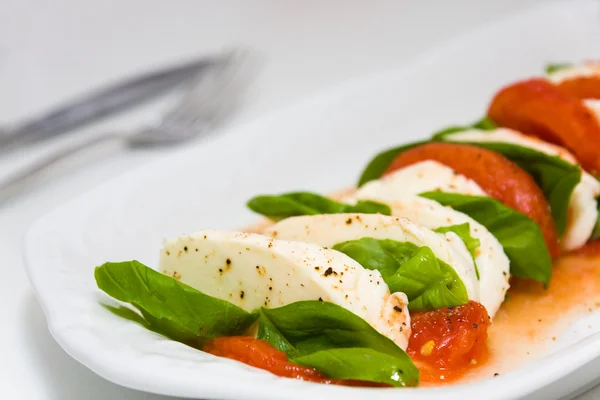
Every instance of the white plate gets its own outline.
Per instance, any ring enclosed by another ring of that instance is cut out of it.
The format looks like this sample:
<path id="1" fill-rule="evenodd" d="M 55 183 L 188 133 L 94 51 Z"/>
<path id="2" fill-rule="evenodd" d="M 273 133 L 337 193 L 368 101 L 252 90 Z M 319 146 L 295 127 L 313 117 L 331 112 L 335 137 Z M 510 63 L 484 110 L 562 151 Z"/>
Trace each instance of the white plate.
<path id="1" fill-rule="evenodd" d="M 599 377 L 589 362 L 599 363 L 600 335 L 595 330 L 570 328 L 544 359 L 499 377 L 468 385 L 434 389 L 360 389 L 312 384 L 283 379 L 229 360 L 217 358 L 163 338 L 131 322 L 117 318 L 99 304 L 111 301 L 94 287 L 93 268 L 106 261 L 136 259 L 155 267 L 162 239 L 200 229 L 241 227 L 256 219 L 244 206 L 246 200 L 259 193 L 304 189 L 327 192 L 353 184 L 366 161 L 381 148 L 429 136 L 431 132 L 446 125 L 471 121 L 482 115 L 492 94 L 501 86 L 516 79 L 540 73 L 546 62 L 592 58 L 600 55 L 600 2 L 583 1 L 550 3 L 506 21 L 490 25 L 449 44 L 406 67 L 362 79 L 200 145 L 184 149 L 158 163 L 139 169 L 100 187 L 51 212 L 36 223 L 26 236 L 25 257 L 29 274 L 45 312 L 51 333 L 70 355 L 106 379 L 131 388 L 175 396 L 228 399 L 295 399 L 339 397 L 355 399 L 376 395 L 380 399 L 427 399 L 443 395 L 445 399 L 462 399 L 476 396 L 487 399 L 523 397 L 556 398 L 575 391 Z M 600 325 L 600 315 L 593 315 L 575 325 Z"/>

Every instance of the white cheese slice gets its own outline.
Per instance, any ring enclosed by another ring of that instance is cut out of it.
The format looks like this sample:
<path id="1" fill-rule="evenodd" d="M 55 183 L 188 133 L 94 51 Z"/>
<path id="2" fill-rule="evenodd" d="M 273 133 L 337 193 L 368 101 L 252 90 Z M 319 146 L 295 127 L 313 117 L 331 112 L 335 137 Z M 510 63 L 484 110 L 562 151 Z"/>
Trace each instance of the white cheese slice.
<path id="1" fill-rule="evenodd" d="M 337 304 L 360 316 L 381 333 L 391 339 L 402 349 L 406 349 L 410 335 L 410 318 L 407 306 L 408 301 L 404 293 L 391 293 L 378 271 L 366 270 L 358 263 L 344 254 L 315 244 L 276 240 L 262 235 L 238 232 L 204 231 L 167 241 L 160 253 L 159 270 L 208 295 L 228 301 L 248 311 L 263 307 L 273 308 L 304 300 L 320 300 Z"/>
<path id="2" fill-rule="evenodd" d="M 426 246 L 430 248 L 437 258 L 450 265 L 457 273 L 465 285 L 470 300 L 480 302 L 479 286 L 473 261 L 463 241 L 454 233 L 439 234 L 412 222 L 407 219 L 376 214 L 322 214 L 287 218 L 266 229 L 265 235 L 281 239 L 313 243 L 328 247 L 350 240 L 356 240 L 366 237 L 377 239 L 389 239 L 401 242 L 409 242 L 418 246 Z"/>
<path id="3" fill-rule="evenodd" d="M 360 187 L 352 197 L 375 199 L 382 202 L 387 202 L 410 195 L 416 195 L 424 192 L 439 190 L 445 192 L 457 193 L 469 195 L 482 196 L 488 196 L 476 182 L 468 178 L 461 174 L 456 173 L 453 169 L 436 161 L 428 160 L 402 168 L 382 177 L 381 179 L 371 181 Z"/>
<path id="4" fill-rule="evenodd" d="M 587 64 L 565 68 L 556 71 L 552 73 L 547 75 L 547 79 L 555 84 L 559 84 L 564 81 L 578 78 L 593 77 L 600 77 L 600 63 L 587 63 Z"/>
<path id="5" fill-rule="evenodd" d="M 530 148 L 539 152 L 560 158 L 572 164 L 577 164 L 576 159 L 567 149 L 544 141 L 534 136 L 529 136 L 514 130 L 506 128 L 497 128 L 497 129 L 485 131 L 476 129 L 472 129 L 452 134 L 446 136 L 444 140 L 456 142 L 497 142 L 513 144 Z"/>

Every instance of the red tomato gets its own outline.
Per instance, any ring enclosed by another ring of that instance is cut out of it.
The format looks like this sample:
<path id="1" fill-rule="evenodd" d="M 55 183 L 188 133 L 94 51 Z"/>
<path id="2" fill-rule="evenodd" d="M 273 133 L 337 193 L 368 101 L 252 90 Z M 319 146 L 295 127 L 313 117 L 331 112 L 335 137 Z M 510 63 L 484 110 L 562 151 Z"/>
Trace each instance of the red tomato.
<path id="1" fill-rule="evenodd" d="M 488 116 L 499 125 L 511 128 L 522 132 L 565 147 L 571 151 L 586 170 L 596 175 L 600 174 L 600 123 L 593 113 L 589 110 L 579 98 L 556 86 L 544 79 L 536 78 L 515 83 L 504 88 L 497 93 L 492 101 L 488 111 Z"/>
<path id="2" fill-rule="evenodd" d="M 540 227 L 551 255 L 556 258 L 560 252 L 556 228 L 551 214 L 550 207 L 541 190 L 530 175 L 524 171 L 516 164 L 496 152 L 470 145 L 450 143 L 429 143 L 410 149 L 398 155 L 387 170 L 386 174 L 406 166 L 426 160 L 434 160 L 446 165 L 476 182 L 486 193 L 510 207 L 528 216 L 536 222 Z"/>
<path id="3" fill-rule="evenodd" d="M 471 301 L 465 305 L 440 309 L 433 311 L 414 313 L 411 316 L 412 335 L 409 342 L 407 352 L 420 368 L 422 382 L 436 383 L 452 381 L 460 377 L 469 369 L 486 361 L 488 354 L 486 343 L 490 319 L 485 308 L 479 303 Z"/>
<path id="4" fill-rule="evenodd" d="M 301 366 L 288 361 L 287 355 L 283 352 L 278 350 L 266 341 L 247 336 L 236 336 L 232 337 L 221 337 L 211 340 L 204 346 L 202 350 L 211 354 L 236 360 L 257 368 L 263 369 L 281 377 L 294 378 L 314 382 L 330 384 L 336 384 L 348 386 L 388 386 L 388 385 L 362 381 L 331 379 L 326 377 L 315 369 Z"/>
<path id="5" fill-rule="evenodd" d="M 562 90 L 581 99 L 600 99 L 600 76 L 590 76 L 588 77 L 580 77 L 566 80 L 557 85 Z"/>

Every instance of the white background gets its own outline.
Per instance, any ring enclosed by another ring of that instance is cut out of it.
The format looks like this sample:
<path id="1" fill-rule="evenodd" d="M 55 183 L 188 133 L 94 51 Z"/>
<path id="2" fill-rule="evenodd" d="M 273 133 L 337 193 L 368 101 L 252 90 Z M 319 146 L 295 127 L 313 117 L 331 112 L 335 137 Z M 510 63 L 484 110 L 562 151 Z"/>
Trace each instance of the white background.
<path id="1" fill-rule="evenodd" d="M 95 86 L 150 66 L 235 45 L 248 46 L 262 55 L 263 67 L 252 88 L 252 95 L 233 123 L 241 123 L 347 80 L 401 63 L 475 26 L 513 14 L 535 5 L 541 0 L 365 1 L 351 0 L 263 1 L 57 0 L 2 0 L 0 4 L 0 122 L 9 123 L 45 109 Z M 67 356 L 49 335 L 43 313 L 30 288 L 21 261 L 21 243 L 24 232 L 35 219 L 55 206 L 100 183 L 129 169 L 161 157 L 164 151 L 129 152 L 113 147 L 91 151 L 47 173 L 33 190 L 0 204 L 0 311 L 0 399 L 167 399 L 121 388 L 101 379 Z M 7 173 L 34 156 L 36 152 L 20 152 L 8 156 L 0 152 L 0 174 Z M 126 125 L 118 120 L 102 127 L 118 128 Z M 586 394 L 582 399 L 600 398 L 598 391 Z"/>

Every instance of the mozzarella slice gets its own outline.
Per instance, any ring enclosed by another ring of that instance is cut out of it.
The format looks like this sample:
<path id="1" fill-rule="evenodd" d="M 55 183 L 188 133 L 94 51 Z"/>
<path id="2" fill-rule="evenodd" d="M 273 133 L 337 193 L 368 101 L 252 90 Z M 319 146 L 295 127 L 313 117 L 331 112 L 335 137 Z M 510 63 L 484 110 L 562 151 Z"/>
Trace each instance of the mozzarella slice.
<path id="1" fill-rule="evenodd" d="M 455 142 L 498 142 L 518 145 L 530 148 L 539 152 L 560 158 L 572 164 L 577 164 L 576 159 L 567 149 L 544 141 L 536 137 L 526 135 L 514 130 L 506 128 L 497 128 L 497 129 L 486 131 L 476 129 L 472 129 L 448 135 L 443 139 Z"/>
<path id="2" fill-rule="evenodd" d="M 461 174 L 456 173 L 453 169 L 445 165 L 435 161 L 428 160 L 408 166 L 393 172 L 377 180 L 370 181 L 358 189 L 353 197 L 377 199 L 382 202 L 387 202 L 410 195 L 416 195 L 424 192 L 439 190 L 445 192 L 459 193 L 469 195 L 482 196 L 486 196 L 486 194 L 477 183 Z"/>
<path id="3" fill-rule="evenodd" d="M 570 198 L 567 225 L 561 240 L 561 247 L 566 251 L 575 249 L 584 245 L 590 237 L 594 228 L 598 215 L 596 198 L 600 195 L 600 183 L 591 175 L 583 171 L 581 181 L 575 188 Z M 446 136 L 446 140 L 461 142 L 503 142 L 523 146 L 549 155 L 558 157 L 572 164 L 577 164 L 575 157 L 566 149 L 523 134 L 513 130 L 500 128 L 492 131 L 470 130 Z"/>
<path id="4" fill-rule="evenodd" d="M 408 302 L 405 294 L 399 292 L 391 294 L 379 272 L 364 269 L 360 264 L 344 254 L 315 244 L 275 240 L 262 235 L 236 232 L 204 231 L 166 242 L 160 254 L 160 271 L 211 296 L 226 300 L 250 312 L 260 307 L 277 307 L 303 300 L 320 300 L 337 304 L 360 316 L 381 333 L 391 339 L 402 349 L 406 349 L 410 335 L 410 319 L 407 306 Z"/>
<path id="5" fill-rule="evenodd" d="M 445 207 L 435 201 L 417 196 L 409 196 L 390 203 L 393 215 L 407 218 L 419 225 L 432 229 L 454 225 L 469 223 L 471 236 L 480 240 L 480 246 L 475 252 L 475 260 L 480 276 L 479 282 L 480 292 L 480 302 L 486 309 L 492 318 L 504 300 L 509 287 L 510 269 L 510 263 L 500 242 L 482 225 L 470 217 L 449 207 Z M 376 199 L 359 198 L 363 200 L 378 200 Z"/>
<path id="6" fill-rule="evenodd" d="M 588 64 L 561 69 L 548 75 L 547 79 L 556 84 L 560 84 L 564 81 L 578 78 L 593 77 L 600 77 L 600 63 L 586 63 Z"/>
<path id="7" fill-rule="evenodd" d="M 465 285 L 469 299 L 480 302 L 479 286 L 472 257 L 469 253 L 460 237 L 453 233 L 438 234 L 429 229 L 420 226 L 407 219 L 376 214 L 322 214 L 287 218 L 266 229 L 265 235 L 281 239 L 313 243 L 328 247 L 350 240 L 356 240 L 366 237 L 377 239 L 389 239 L 401 242 L 409 242 L 419 246 L 426 246 L 430 248 L 437 258 L 450 265 L 457 273 Z"/>

